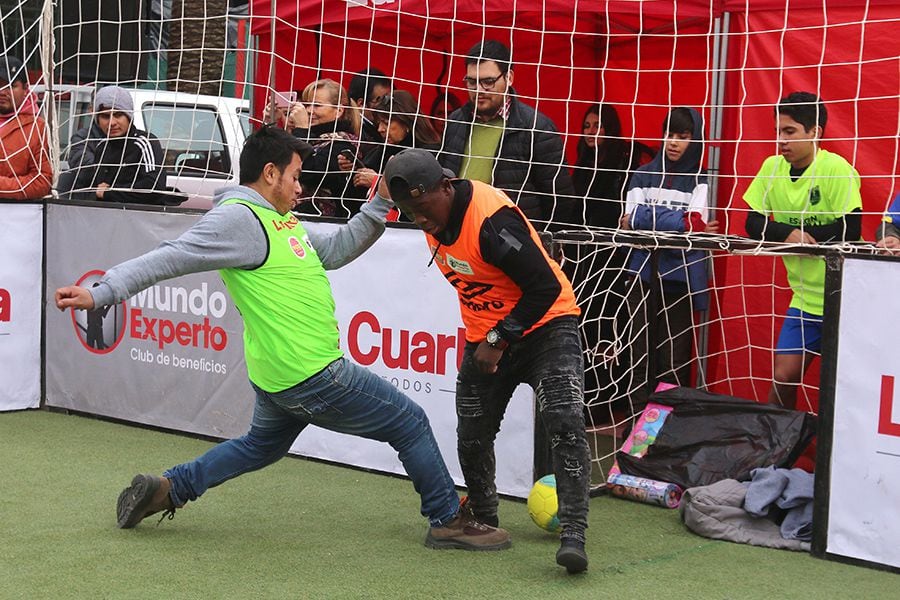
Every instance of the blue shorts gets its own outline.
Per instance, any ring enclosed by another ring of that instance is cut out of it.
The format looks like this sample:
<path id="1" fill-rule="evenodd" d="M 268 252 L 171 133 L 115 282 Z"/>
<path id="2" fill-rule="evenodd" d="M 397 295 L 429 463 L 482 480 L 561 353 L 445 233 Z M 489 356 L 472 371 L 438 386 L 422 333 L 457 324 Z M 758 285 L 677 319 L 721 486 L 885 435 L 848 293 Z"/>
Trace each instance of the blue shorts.
<path id="1" fill-rule="evenodd" d="M 787 310 L 785 321 L 781 329 L 776 348 L 776 354 L 801 354 L 805 351 L 819 353 L 821 349 L 822 324 L 823 317 L 804 312 L 792 307 Z"/>

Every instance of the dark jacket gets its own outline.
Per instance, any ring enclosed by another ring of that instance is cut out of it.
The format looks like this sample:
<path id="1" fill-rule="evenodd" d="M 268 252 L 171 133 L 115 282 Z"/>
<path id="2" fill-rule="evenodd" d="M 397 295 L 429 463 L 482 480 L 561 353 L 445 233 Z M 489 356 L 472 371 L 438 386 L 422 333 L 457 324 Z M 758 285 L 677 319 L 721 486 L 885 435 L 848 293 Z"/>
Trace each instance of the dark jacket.
<path id="1" fill-rule="evenodd" d="M 574 224 L 576 217 L 574 189 L 563 154 L 563 143 L 555 125 L 548 117 L 518 100 L 513 89 L 510 87 L 510 107 L 496 158 L 492 185 L 503 190 L 518 206 L 538 229 L 545 229 L 545 223 L 552 221 L 553 229 L 563 223 Z M 474 116 L 474 105 L 470 102 L 449 115 L 439 159 L 442 166 L 458 174 L 469 137 Z"/>
<path id="2" fill-rule="evenodd" d="M 301 181 L 306 195 L 325 197 L 341 197 L 347 187 L 347 172 L 341 171 L 337 160 L 340 152 L 346 150 L 357 151 L 358 139 L 348 124 L 342 121 L 336 121 L 314 125 L 309 128 L 293 128 L 293 135 L 311 144 L 314 150 L 313 154 L 304 160 Z"/>
<path id="3" fill-rule="evenodd" d="M 598 158 L 596 150 L 587 146 L 582 140 L 579 144 L 579 152 L 572 175 L 572 180 L 576 195 L 584 201 L 584 221 L 586 225 L 596 227 L 617 228 L 624 209 L 624 197 L 632 174 L 640 165 L 642 156 L 654 157 L 653 150 L 639 142 L 627 141 L 620 139 L 606 139 L 606 152 Z"/>
<path id="4" fill-rule="evenodd" d="M 66 157 L 68 163 L 69 169 L 77 169 L 81 167 L 95 164 L 95 154 L 97 146 L 102 142 L 106 140 L 106 136 L 97 124 L 96 120 L 92 120 L 91 126 L 80 129 L 72 134 Z"/>
<path id="5" fill-rule="evenodd" d="M 98 143 L 95 149 L 93 165 L 85 166 L 78 170 L 75 188 L 95 188 L 102 183 L 107 183 L 112 189 L 105 191 L 103 201 L 125 203 L 164 204 L 164 195 L 145 190 L 161 191 L 165 189 L 165 175 L 162 168 L 163 154 L 161 144 L 156 136 L 138 129 L 133 124 L 125 136 L 113 138 L 106 138 Z"/>
<path id="6" fill-rule="evenodd" d="M 415 139 L 411 129 L 406 137 L 396 144 L 390 144 L 383 142 L 377 145 L 365 154 L 362 161 L 366 168 L 370 168 L 378 173 L 382 173 L 387 161 L 395 155 L 404 150 L 412 147 L 425 149 L 436 153 L 440 148 L 440 144 L 422 142 Z"/>

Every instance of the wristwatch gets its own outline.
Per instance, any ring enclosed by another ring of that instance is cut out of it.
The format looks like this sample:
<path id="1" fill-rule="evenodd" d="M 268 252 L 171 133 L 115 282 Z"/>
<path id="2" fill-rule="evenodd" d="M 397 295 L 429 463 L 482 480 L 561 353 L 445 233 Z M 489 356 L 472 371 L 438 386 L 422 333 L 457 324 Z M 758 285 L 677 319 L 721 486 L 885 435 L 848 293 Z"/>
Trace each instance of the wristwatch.
<path id="1" fill-rule="evenodd" d="M 494 348 L 500 349 L 504 349 L 508 346 L 508 342 L 502 338 L 499 330 L 495 328 L 491 328 L 486 334 L 485 340 L 488 345 Z"/>

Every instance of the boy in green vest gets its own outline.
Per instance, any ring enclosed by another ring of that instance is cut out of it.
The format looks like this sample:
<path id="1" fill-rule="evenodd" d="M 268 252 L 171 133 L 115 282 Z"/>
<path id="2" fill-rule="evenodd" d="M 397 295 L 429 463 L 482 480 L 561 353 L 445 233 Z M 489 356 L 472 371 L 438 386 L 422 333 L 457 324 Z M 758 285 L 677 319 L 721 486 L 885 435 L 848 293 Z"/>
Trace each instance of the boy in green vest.
<path id="1" fill-rule="evenodd" d="M 790 244 L 815 244 L 823 242 L 860 240 L 861 231 L 860 175 L 843 157 L 818 147 L 827 121 L 827 109 L 817 96 L 808 92 L 795 92 L 782 99 L 776 108 L 779 154 L 767 158 L 743 196 L 751 209 L 744 227 L 751 238 Z M 793 295 L 775 350 L 773 381 L 767 400 L 792 409 L 796 407 L 797 388 L 809 363 L 820 353 L 822 320 L 824 305 L 825 263 L 821 256 L 784 255 L 783 259 Z"/>
<path id="2" fill-rule="evenodd" d="M 421 512 L 431 522 L 425 545 L 434 548 L 458 548 L 470 550 L 498 550 L 510 546 L 508 532 L 476 521 L 469 511 L 460 508 L 458 496 L 423 410 L 384 379 L 345 359 L 340 348 L 333 296 L 325 270 L 337 268 L 353 260 L 380 237 L 390 203 L 378 196 L 341 228 L 330 234 L 307 232 L 291 211 L 299 198 L 302 160 L 311 154 L 312 147 L 277 128 L 265 127 L 248 138 L 240 156 L 240 185 L 218 191 L 214 208 L 178 239 L 161 244 L 157 249 L 112 268 L 93 289 L 71 286 L 56 290 L 57 307 L 89 310 L 118 303 L 164 279 L 217 268 L 244 321 L 244 347 L 249 378 L 257 399 L 248 434 L 219 444 L 195 460 L 169 469 L 161 477 L 137 474 L 119 496 L 117 504 L 118 528 L 130 528 L 157 511 L 168 516 L 209 489 L 241 474 L 265 467 L 283 457 L 307 424 L 392 444 L 421 498 Z"/>

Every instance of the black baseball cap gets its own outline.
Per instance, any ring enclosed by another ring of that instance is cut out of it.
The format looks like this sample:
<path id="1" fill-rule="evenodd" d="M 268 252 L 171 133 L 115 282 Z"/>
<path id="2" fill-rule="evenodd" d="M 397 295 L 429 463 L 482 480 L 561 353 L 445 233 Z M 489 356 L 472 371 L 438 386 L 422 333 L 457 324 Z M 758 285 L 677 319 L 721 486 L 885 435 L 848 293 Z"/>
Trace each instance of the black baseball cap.
<path id="1" fill-rule="evenodd" d="M 402 202 L 417 198 L 426 193 L 434 190 L 443 179 L 455 177 L 451 171 L 443 169 L 432 153 L 420 148 L 410 148 L 402 151 L 389 160 L 385 168 L 384 177 L 393 200 Z"/>
<path id="2" fill-rule="evenodd" d="M 0 58 L 0 81 L 4 81 L 11 84 L 18 81 L 28 85 L 27 72 L 22 61 L 14 56 L 2 55 Z"/>

